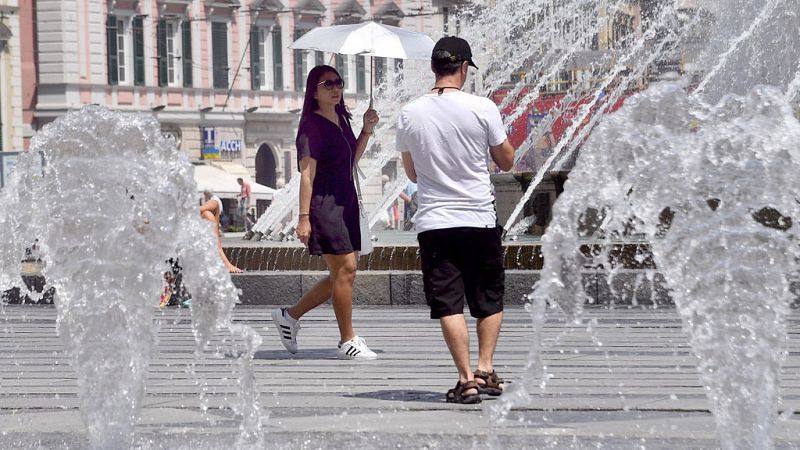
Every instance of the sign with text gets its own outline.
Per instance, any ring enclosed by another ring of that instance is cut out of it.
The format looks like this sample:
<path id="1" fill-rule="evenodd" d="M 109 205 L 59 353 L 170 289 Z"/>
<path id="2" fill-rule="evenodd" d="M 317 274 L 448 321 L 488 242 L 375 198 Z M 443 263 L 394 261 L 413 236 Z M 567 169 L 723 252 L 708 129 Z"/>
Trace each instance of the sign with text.
<path id="1" fill-rule="evenodd" d="M 202 159 L 218 159 L 220 156 L 220 151 L 216 148 L 215 141 L 215 128 L 211 127 L 201 127 L 202 147 Z"/>
<path id="2" fill-rule="evenodd" d="M 221 157 L 226 159 L 241 158 L 242 141 L 238 139 L 232 140 L 221 140 L 220 142 L 219 149 Z"/>

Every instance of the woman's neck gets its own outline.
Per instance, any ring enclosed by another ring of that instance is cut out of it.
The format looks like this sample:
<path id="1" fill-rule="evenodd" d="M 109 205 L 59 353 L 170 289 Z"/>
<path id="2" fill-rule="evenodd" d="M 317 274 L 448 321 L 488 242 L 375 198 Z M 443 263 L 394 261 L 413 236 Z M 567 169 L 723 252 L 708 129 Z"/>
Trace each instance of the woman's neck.
<path id="1" fill-rule="evenodd" d="M 335 121 L 338 116 L 335 106 L 329 105 L 320 105 L 317 112 L 325 117 Z"/>

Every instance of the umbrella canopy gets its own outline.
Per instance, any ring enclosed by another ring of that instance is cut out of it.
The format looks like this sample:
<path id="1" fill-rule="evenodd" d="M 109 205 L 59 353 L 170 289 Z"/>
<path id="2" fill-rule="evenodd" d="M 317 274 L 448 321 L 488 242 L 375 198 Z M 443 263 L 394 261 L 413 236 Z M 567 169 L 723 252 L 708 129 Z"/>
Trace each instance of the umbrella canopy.
<path id="1" fill-rule="evenodd" d="M 380 24 L 372 22 L 365 23 L 319 27 L 313 29 L 292 44 L 289 48 L 298 49 L 312 50 L 351 55 L 356 54 L 360 55 L 401 59 L 415 59 L 424 60 L 430 58 L 435 43 L 429 36 L 423 33 L 411 31 L 402 28 Z"/>

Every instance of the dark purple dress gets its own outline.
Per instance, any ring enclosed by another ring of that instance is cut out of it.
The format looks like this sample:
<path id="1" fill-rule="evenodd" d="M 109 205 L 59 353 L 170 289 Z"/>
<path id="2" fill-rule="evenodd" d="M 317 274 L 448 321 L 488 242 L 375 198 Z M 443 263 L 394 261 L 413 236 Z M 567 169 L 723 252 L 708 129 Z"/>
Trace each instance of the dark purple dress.
<path id="1" fill-rule="evenodd" d="M 361 249 L 361 243 L 358 200 L 352 175 L 352 168 L 355 162 L 356 138 L 347 120 L 340 115 L 341 129 L 329 120 L 316 113 L 310 113 L 300 121 L 296 142 L 298 166 L 303 157 L 309 156 L 316 160 L 316 171 L 312 187 L 312 194 L 309 214 L 311 233 L 308 245 L 309 252 L 313 255 L 332 254 L 347 254 Z"/>

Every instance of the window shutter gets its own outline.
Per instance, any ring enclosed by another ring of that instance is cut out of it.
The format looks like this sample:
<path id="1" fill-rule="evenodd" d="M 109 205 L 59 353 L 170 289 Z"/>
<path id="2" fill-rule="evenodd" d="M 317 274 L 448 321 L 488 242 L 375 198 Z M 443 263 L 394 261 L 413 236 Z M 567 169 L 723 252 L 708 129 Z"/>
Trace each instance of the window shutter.
<path id="1" fill-rule="evenodd" d="M 212 48 L 213 70 L 213 87 L 220 89 L 228 89 L 227 34 L 227 24 L 222 22 L 212 22 Z"/>
<path id="2" fill-rule="evenodd" d="M 158 76 L 159 86 L 168 86 L 167 47 L 167 25 L 165 19 L 159 19 L 157 26 L 157 36 L 158 44 L 157 42 L 158 54 L 157 58 L 158 66 Z"/>
<path id="3" fill-rule="evenodd" d="M 283 54 L 281 28 L 276 26 L 272 31 L 273 49 L 273 91 L 281 91 L 284 89 L 283 76 L 283 60 L 282 56 Z"/>
<path id="4" fill-rule="evenodd" d="M 109 85 L 118 85 L 118 63 L 117 59 L 118 55 L 117 42 L 117 23 L 115 15 L 108 15 L 106 28 L 107 34 L 107 55 L 108 77 L 108 81 Z"/>
<path id="5" fill-rule="evenodd" d="M 144 45 L 143 20 L 141 16 L 135 16 L 132 21 L 133 44 L 134 58 L 134 85 L 141 86 L 145 86 L 145 68 Z"/>
<path id="6" fill-rule="evenodd" d="M 386 74 L 386 58 L 377 57 L 379 58 L 375 58 L 375 82 L 379 84 L 383 82 Z"/>
<path id="7" fill-rule="evenodd" d="M 295 91 L 301 91 L 305 88 L 306 68 L 306 55 L 304 50 L 294 50 L 294 79 Z M 294 37 L 295 41 L 301 38 L 306 32 L 306 30 L 295 30 L 295 35 Z"/>
<path id="8" fill-rule="evenodd" d="M 182 53 L 181 55 L 183 71 L 183 83 L 184 87 L 191 87 L 193 83 L 192 74 L 193 76 L 192 55 L 191 26 L 191 22 L 187 19 L 182 22 Z"/>
<path id="9" fill-rule="evenodd" d="M 356 71 L 357 93 L 366 93 L 366 85 L 365 62 L 365 56 L 356 56 Z"/>
<path id="10" fill-rule="evenodd" d="M 335 61 L 335 68 L 339 73 L 341 77 L 345 82 L 345 90 L 347 89 L 348 81 L 348 74 L 347 55 L 337 54 Z"/>
<path id="11" fill-rule="evenodd" d="M 250 33 L 250 58 L 251 90 L 260 90 L 262 80 L 260 78 L 261 54 L 262 52 L 261 47 L 261 43 L 259 39 L 259 31 L 257 27 L 253 26 Z"/>

